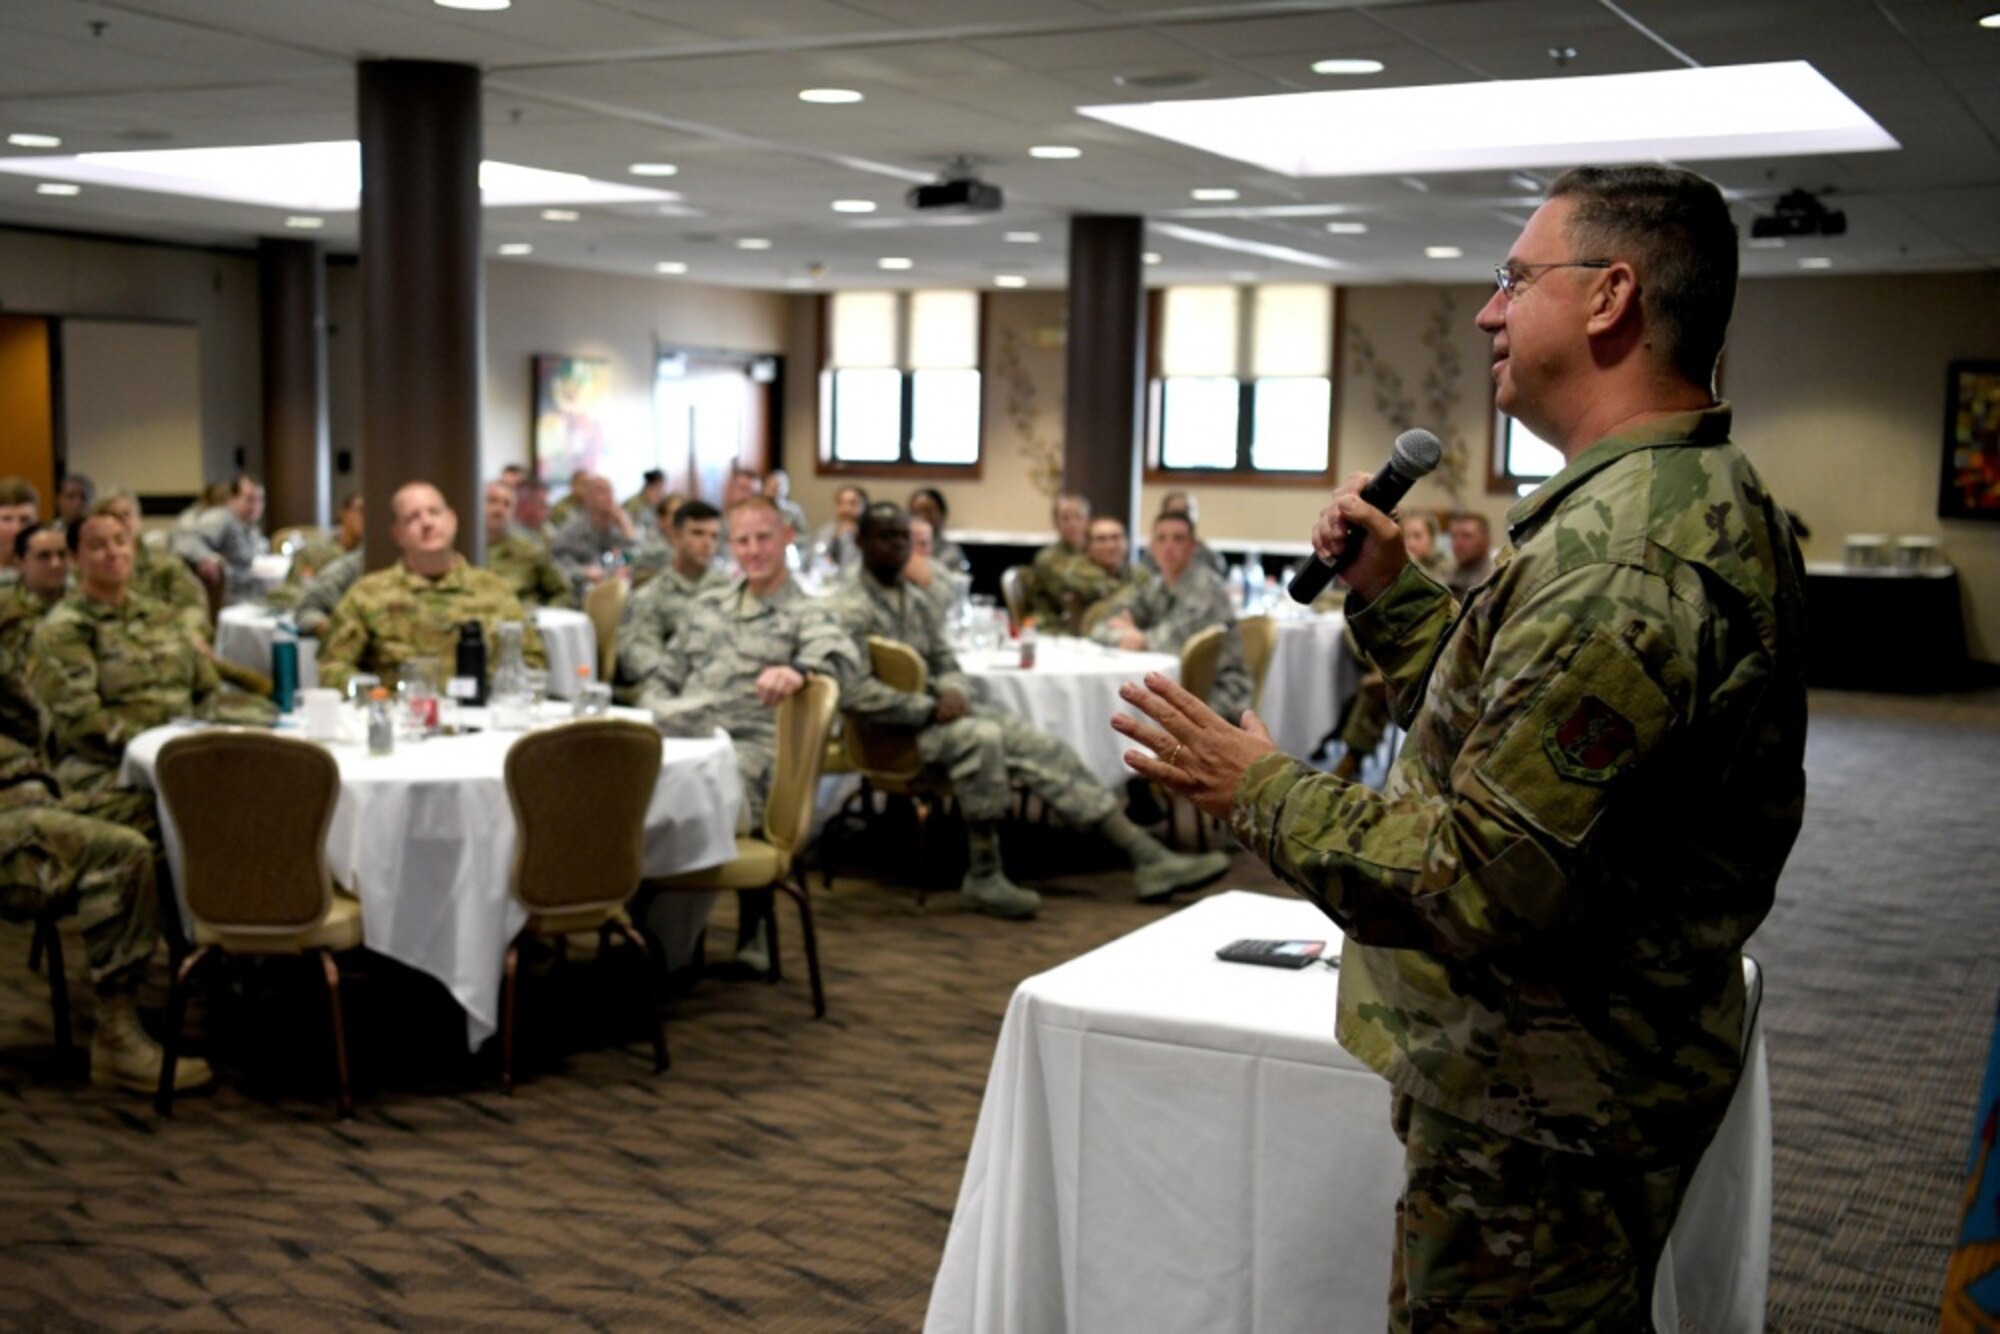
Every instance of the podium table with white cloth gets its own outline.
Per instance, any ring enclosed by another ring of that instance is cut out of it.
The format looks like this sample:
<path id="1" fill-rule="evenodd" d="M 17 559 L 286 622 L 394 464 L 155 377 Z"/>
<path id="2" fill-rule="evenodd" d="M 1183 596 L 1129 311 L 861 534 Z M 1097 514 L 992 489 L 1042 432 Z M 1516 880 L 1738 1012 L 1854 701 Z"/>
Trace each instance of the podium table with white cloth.
<path id="1" fill-rule="evenodd" d="M 496 1030 L 501 973 L 507 944 L 527 920 L 510 890 L 516 828 L 504 781 L 504 756 L 521 733 L 489 731 L 400 743 L 391 755 L 375 756 L 354 740 L 328 744 L 340 767 L 341 787 L 327 841 L 327 859 L 334 879 L 361 901 L 365 946 L 438 979 L 466 1010 L 468 1047 L 475 1048 Z M 650 879 L 718 865 L 736 856 L 735 830 L 742 798 L 739 768 L 729 738 L 719 732 L 708 738 L 664 739 L 661 769 L 645 819 L 642 874 Z M 190 728 L 172 725 L 147 731 L 128 744 L 123 772 L 127 785 L 151 789 L 160 747 Z M 160 813 L 168 859 L 178 876 L 181 853 L 177 833 L 163 804 Z M 568 707 L 545 707 L 542 717 L 551 724 L 567 720 Z M 651 722 L 641 710 L 613 710 L 614 715 Z M 464 710 L 467 723 L 480 721 L 484 710 Z"/>
<path id="2" fill-rule="evenodd" d="M 1402 1184 L 1403 1152 L 1389 1125 L 1389 1086 L 1334 1041 L 1339 974 L 1319 963 L 1298 971 L 1221 962 L 1214 951 L 1236 939 L 1323 939 L 1337 955 L 1338 928 L 1301 899 L 1235 892 L 1217 895 L 1020 984 L 1006 1015 L 926 1322 L 929 1334 L 1032 1334 L 1142 1329 L 1146 1334 L 1378 1330 L 1385 1325 L 1394 1204 Z M 1658 1329 L 1678 1329 L 1682 1313 L 1706 1331 L 1761 1331 L 1769 1253 L 1770 1185 L 1769 1092 L 1761 1034 L 1752 1023 L 1743 1084 L 1694 1179 L 1663 1263 L 1654 1314 Z"/>

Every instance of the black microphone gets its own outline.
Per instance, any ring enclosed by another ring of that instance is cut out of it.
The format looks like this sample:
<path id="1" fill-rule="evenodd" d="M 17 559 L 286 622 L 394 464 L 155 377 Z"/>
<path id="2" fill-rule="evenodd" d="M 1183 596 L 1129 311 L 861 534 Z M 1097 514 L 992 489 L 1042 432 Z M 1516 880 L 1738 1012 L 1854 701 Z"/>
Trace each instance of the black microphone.
<path id="1" fill-rule="evenodd" d="M 1362 501 L 1387 514 L 1399 503 L 1416 481 L 1433 471 L 1442 458 L 1442 444 L 1432 432 L 1419 428 L 1405 431 L 1395 439 L 1388 462 L 1376 472 L 1358 496 Z M 1330 581 L 1358 555 L 1365 533 L 1357 526 L 1350 525 L 1343 550 L 1333 563 L 1317 555 L 1303 565 L 1288 585 L 1287 593 L 1296 603 L 1311 604 Z"/>

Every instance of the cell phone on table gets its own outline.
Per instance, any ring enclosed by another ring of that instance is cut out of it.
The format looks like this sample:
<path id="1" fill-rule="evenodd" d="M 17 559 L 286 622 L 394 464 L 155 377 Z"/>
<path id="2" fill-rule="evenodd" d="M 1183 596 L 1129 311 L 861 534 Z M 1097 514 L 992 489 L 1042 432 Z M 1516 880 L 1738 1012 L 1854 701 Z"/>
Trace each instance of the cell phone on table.
<path id="1" fill-rule="evenodd" d="M 1217 958 L 1227 961 L 1293 969 L 1306 967 L 1323 957 L 1327 942 L 1323 940 L 1284 940 L 1240 939 L 1216 950 Z"/>

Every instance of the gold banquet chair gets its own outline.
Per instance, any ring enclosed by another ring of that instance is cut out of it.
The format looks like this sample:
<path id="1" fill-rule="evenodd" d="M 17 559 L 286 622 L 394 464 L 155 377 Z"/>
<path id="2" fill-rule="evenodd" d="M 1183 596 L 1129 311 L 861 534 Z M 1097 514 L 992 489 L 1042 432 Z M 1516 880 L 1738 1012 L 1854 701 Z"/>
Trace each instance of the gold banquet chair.
<path id="1" fill-rule="evenodd" d="M 777 709 L 776 770 L 765 810 L 762 838 L 738 834 L 736 858 L 720 866 L 647 881 L 647 887 L 664 894 L 778 889 L 791 898 L 798 909 L 815 1017 L 824 1017 L 826 1009 L 811 905 L 801 878 L 794 873 L 810 836 L 820 769 L 838 702 L 838 684 L 829 677 L 813 676 Z M 769 981 L 780 980 L 779 952 L 774 915 L 771 921 Z"/>
<path id="2" fill-rule="evenodd" d="M 617 654 L 617 632 L 628 596 L 628 588 L 623 578 L 607 577 L 590 590 L 585 598 L 584 609 L 592 624 L 597 648 L 596 681 L 609 683 L 614 679 Z"/>
<path id="3" fill-rule="evenodd" d="M 1228 630 L 1223 625 L 1213 625 L 1192 635 L 1183 643 L 1180 656 L 1180 685 L 1205 704 L 1212 694 Z M 1181 800 L 1156 784 L 1156 795 L 1163 799 L 1169 814 L 1169 831 L 1178 830 L 1178 819 L 1174 813 Z M 1202 851 L 1208 850 L 1207 818 L 1199 809 L 1190 804 L 1199 846 Z"/>
<path id="4" fill-rule="evenodd" d="M 863 779 L 862 801 L 866 810 L 870 803 L 869 789 L 910 801 L 917 821 L 916 855 L 918 907 L 922 907 L 928 895 L 922 877 L 928 822 L 933 812 L 951 796 L 950 781 L 928 769 L 919 755 L 915 732 L 877 727 L 849 712 L 841 715 L 844 746 L 849 764 Z M 922 693 L 928 685 L 928 668 L 916 650 L 899 641 L 872 635 L 867 639 L 873 675 L 893 689 L 910 693 Z"/>
<path id="5" fill-rule="evenodd" d="M 510 890 L 529 918 L 508 948 L 503 965 L 501 1002 L 502 1090 L 512 1093 L 520 945 L 523 937 L 557 938 L 594 930 L 605 944 L 616 934 L 636 946 L 640 953 L 646 1012 L 651 1028 L 656 1073 L 668 1069 L 670 1061 L 659 1003 L 659 952 L 626 914 L 625 905 L 640 885 L 645 817 L 660 775 L 662 744 L 659 733 L 649 725 L 617 719 L 588 719 L 522 736 L 507 751 L 503 775 L 518 831 Z"/>
<path id="6" fill-rule="evenodd" d="M 1274 654 L 1277 634 L 1277 624 L 1268 614 L 1239 618 L 1237 625 L 1246 666 L 1253 679 L 1253 708 L 1261 708 L 1262 692 Z"/>
<path id="7" fill-rule="evenodd" d="M 339 1116 L 353 1117 L 338 969 L 332 955 L 362 945 L 361 904 L 334 884 L 324 850 L 340 787 L 338 762 L 320 745 L 258 731 L 220 730 L 195 733 L 170 740 L 157 755 L 155 781 L 179 835 L 182 848 L 181 893 L 194 924 L 193 948 L 172 976 L 157 1111 L 171 1115 L 174 1073 L 183 1032 L 188 987 L 197 966 L 215 953 L 318 956 L 329 1002 Z"/>

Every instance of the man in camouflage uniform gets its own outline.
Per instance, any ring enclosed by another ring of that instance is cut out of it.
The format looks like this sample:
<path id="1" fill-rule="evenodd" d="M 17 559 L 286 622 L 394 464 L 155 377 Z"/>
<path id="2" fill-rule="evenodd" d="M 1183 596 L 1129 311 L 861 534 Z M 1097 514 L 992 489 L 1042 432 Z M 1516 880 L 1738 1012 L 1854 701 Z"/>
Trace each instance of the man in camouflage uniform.
<path id="1" fill-rule="evenodd" d="M 1090 502 L 1080 494 L 1066 493 L 1058 496 L 1053 510 L 1059 540 L 1039 550 L 1032 563 L 1030 614 L 1046 631 L 1074 630 L 1088 608 L 1113 592 L 1119 582 L 1089 558 L 1087 548 Z"/>
<path id="2" fill-rule="evenodd" d="M 323 635 L 335 609 L 364 572 L 363 550 L 358 548 L 342 553 L 324 566 L 302 586 L 293 610 L 293 622 L 301 634 L 317 637 Z"/>
<path id="3" fill-rule="evenodd" d="M 0 586 L 17 582 L 20 574 L 14 543 L 16 535 L 23 529 L 38 522 L 40 518 L 39 493 L 32 484 L 17 476 L 0 477 Z"/>
<path id="4" fill-rule="evenodd" d="M 643 472 L 641 489 L 622 502 L 622 507 L 635 525 L 642 528 L 652 524 L 658 504 L 666 496 L 666 477 L 662 470 L 650 469 Z"/>
<path id="5" fill-rule="evenodd" d="M 1215 880 L 1228 869 L 1228 856 L 1219 852 L 1190 856 L 1170 852 L 1119 813 L 1115 797 L 1086 769 L 1069 746 L 1014 715 L 972 703 L 971 681 L 962 673 L 931 601 L 903 579 L 910 546 L 910 522 L 898 506 L 882 502 L 864 511 L 857 534 L 863 565 L 830 599 L 864 667 L 842 699 L 845 712 L 871 726 L 914 733 L 921 761 L 947 774 L 967 825 L 970 863 L 960 894 L 967 907 L 1005 918 L 1028 918 L 1039 908 L 1040 896 L 1009 881 L 1002 868 L 999 827 L 1011 805 L 1013 783 L 1021 783 L 1077 829 L 1094 829 L 1131 859 L 1141 902 L 1157 902 Z M 901 691 L 872 676 L 867 639 L 874 634 L 912 647 L 926 663 L 928 678 L 924 692 Z"/>
<path id="6" fill-rule="evenodd" d="M 392 687 L 403 664 L 413 657 L 432 657 L 449 673 L 463 622 L 479 621 L 488 646 L 497 645 L 499 623 L 512 620 L 524 623 L 524 659 L 531 668 L 547 666 L 541 639 L 509 587 L 498 576 L 470 565 L 452 546 L 457 530 L 456 516 L 437 489 L 427 482 L 411 481 L 399 488 L 392 499 L 392 538 L 402 555 L 398 563 L 361 577 L 338 604 L 324 632 L 317 664 L 322 685 L 341 690 L 355 672 L 370 672 Z"/>
<path id="7" fill-rule="evenodd" d="M 575 602 L 570 583 L 544 543 L 515 526 L 517 492 L 503 482 L 488 483 L 484 491 L 484 514 L 487 540 L 484 567 L 507 582 L 524 608 L 531 611 L 539 607 L 575 608 Z"/>
<path id="8" fill-rule="evenodd" d="M 1133 585 L 1111 601 L 1113 609 L 1092 634 L 1096 641 L 1134 651 L 1145 650 L 1179 655 L 1190 638 L 1214 625 L 1226 632 L 1215 678 L 1206 703 L 1224 718 L 1234 722 L 1251 703 L 1255 687 L 1245 662 L 1226 583 L 1213 570 L 1196 562 L 1197 543 L 1193 523 L 1184 512 L 1162 513 L 1153 525 L 1150 550 L 1158 566 L 1159 576 Z"/>
<path id="9" fill-rule="evenodd" d="M 0 915 L 31 918 L 53 904 L 72 903 L 96 997 L 95 1027 L 91 1047 L 91 1076 L 94 1084 L 150 1095 L 157 1089 L 164 1054 L 140 1024 L 135 995 L 157 942 L 154 852 L 145 837 L 131 829 L 61 808 L 54 797 L 55 785 L 37 753 L 9 736 L 0 736 Z M 175 1088 L 183 1091 L 207 1085 L 213 1077 L 205 1061 L 183 1057 L 176 1071 Z"/>
<path id="10" fill-rule="evenodd" d="M 713 564 L 719 538 L 720 514 L 705 502 L 694 500 L 681 504 L 672 521 L 674 562 L 644 585 L 627 601 L 617 635 L 617 685 L 626 697 L 631 699 L 659 665 L 665 649 L 696 596 L 712 589 L 729 586 L 732 582 Z"/>
<path id="11" fill-rule="evenodd" d="M 54 526 L 37 524 L 20 530 L 14 539 L 21 579 L 15 584 L 0 591 L 0 733 L 37 755 L 42 747 L 42 725 L 39 705 L 28 679 L 29 649 L 34 633 L 47 613 L 67 594 L 69 555 L 65 534 Z"/>
<path id="12" fill-rule="evenodd" d="M 1499 270 L 1500 289 L 1477 318 L 1493 341 L 1497 405 L 1564 452 L 1568 466 L 1509 512 L 1509 542 L 1492 577 L 1461 607 L 1439 581 L 1405 561 L 1399 528 L 1345 484 L 1315 526 L 1315 548 L 1332 557 L 1359 527 L 1367 540 L 1348 572 L 1350 622 L 1382 672 L 1409 738 L 1381 796 L 1278 755 L 1260 726 L 1231 730 L 1163 680 L 1127 694 L 1158 722 L 1118 726 L 1161 757 L 1136 761 L 1145 773 L 1230 816 L 1239 838 L 1346 930 L 1338 1030 L 1342 1045 L 1388 1077 L 1407 1158 L 1391 1296 L 1394 1329 L 1648 1330 L 1652 1275 L 1687 1182 L 1739 1080 L 1745 997 L 1740 947 L 1768 909 L 1803 810 L 1802 566 L 1786 518 L 1729 435 L 1730 411 L 1710 390 L 1734 295 L 1737 245 L 1727 206 L 1712 184 L 1685 172 L 1649 167 L 1578 170 L 1558 179 Z"/>
<path id="13" fill-rule="evenodd" d="M 175 530 L 172 549 L 191 565 L 206 586 L 223 591 L 227 602 L 252 600 L 260 593 L 251 568 L 264 543 L 256 526 L 263 514 L 265 494 L 262 485 L 241 473 L 232 480 L 227 501 L 202 511 L 190 526 Z"/>
<path id="14" fill-rule="evenodd" d="M 64 534 L 77 568 L 77 587 L 43 619 L 30 644 L 29 688 L 43 708 L 48 752 L 68 805 L 153 834 L 156 820 L 150 796 L 119 787 L 119 769 L 127 742 L 140 733 L 174 719 L 192 716 L 230 722 L 269 724 L 277 713 L 269 700 L 223 689 L 214 665 L 190 633 L 182 613 L 130 591 L 132 548 L 124 523 L 101 504 L 87 518 Z"/>
<path id="15" fill-rule="evenodd" d="M 601 475 L 583 474 L 570 492 L 578 507 L 557 532 L 549 550 L 572 584 L 580 589 L 595 585 L 616 572 L 606 564 L 606 557 L 628 566 L 640 555 L 642 536 L 630 516 L 619 506 L 611 482 Z"/>
<path id="16" fill-rule="evenodd" d="M 365 499 L 363 493 L 357 490 L 348 494 L 338 506 L 336 531 L 332 536 L 311 541 L 295 553 L 287 574 L 283 591 L 295 598 L 304 585 L 344 554 L 360 550 L 365 532 Z"/>
<path id="17" fill-rule="evenodd" d="M 1124 522 L 1109 516 L 1100 516 L 1092 520 L 1088 528 L 1086 550 L 1092 564 L 1105 576 L 1110 590 L 1086 606 L 1074 625 L 1080 633 L 1089 635 L 1115 607 L 1129 602 L 1154 581 L 1152 571 L 1130 562 L 1130 543 Z"/>
<path id="18" fill-rule="evenodd" d="M 851 643 L 826 605 L 809 597 L 790 579 L 785 557 L 790 532 L 770 499 L 752 495 L 729 512 L 732 552 L 743 577 L 697 596 L 637 694 L 638 705 L 651 711 L 663 732 L 675 736 L 703 736 L 721 726 L 730 736 L 742 776 L 749 828 L 760 829 L 776 770 L 776 706 L 803 687 L 807 674 L 830 676 L 843 685 L 854 677 L 859 666 Z M 764 922 L 770 911 L 770 891 L 740 894 L 738 961 L 754 967 L 769 967 Z"/>

